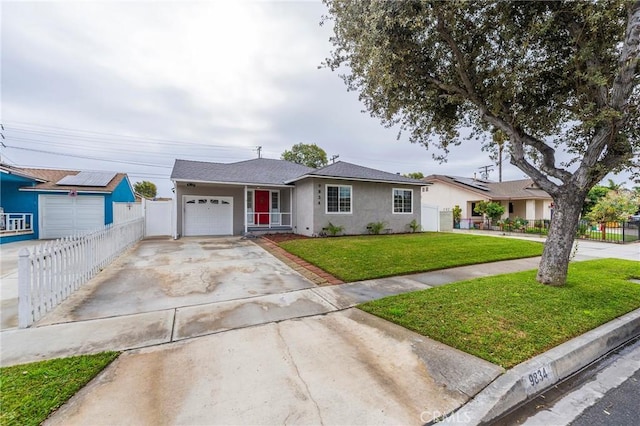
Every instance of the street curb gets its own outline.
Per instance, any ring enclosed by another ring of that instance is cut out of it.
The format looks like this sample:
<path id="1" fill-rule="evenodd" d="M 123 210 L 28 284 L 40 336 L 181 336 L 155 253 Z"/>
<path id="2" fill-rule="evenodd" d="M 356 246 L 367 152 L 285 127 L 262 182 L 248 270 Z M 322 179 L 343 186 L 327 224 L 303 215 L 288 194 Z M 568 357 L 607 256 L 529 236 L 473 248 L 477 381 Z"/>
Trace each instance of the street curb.
<path id="1" fill-rule="evenodd" d="M 527 400 L 532 398 L 631 339 L 640 335 L 640 309 L 637 309 L 556 347 L 516 366 L 495 380 L 458 410 L 448 414 L 440 424 L 478 425 L 487 423 L 506 413 Z"/>

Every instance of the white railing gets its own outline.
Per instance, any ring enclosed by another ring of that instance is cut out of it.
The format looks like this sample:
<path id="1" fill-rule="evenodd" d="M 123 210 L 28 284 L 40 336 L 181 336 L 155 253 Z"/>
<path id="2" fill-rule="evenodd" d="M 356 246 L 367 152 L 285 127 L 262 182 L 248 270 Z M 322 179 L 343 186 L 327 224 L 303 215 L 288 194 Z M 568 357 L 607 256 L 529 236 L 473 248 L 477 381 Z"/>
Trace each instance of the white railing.
<path id="1" fill-rule="evenodd" d="M 10 231 L 14 232 L 33 231 L 33 214 L 29 213 L 0 213 L 0 231 L 10 232 Z"/>
<path id="2" fill-rule="evenodd" d="M 144 220 L 140 218 L 124 223 L 106 226 L 96 231 L 83 235 L 68 237 L 36 246 L 31 253 L 26 247 L 19 252 L 18 276 L 19 304 L 18 320 L 20 328 L 25 328 L 41 318 L 99 272 L 103 268 L 113 261 L 116 257 L 143 237 L 144 227 Z"/>
<path id="3" fill-rule="evenodd" d="M 276 212 L 269 212 L 259 213 L 247 211 L 247 223 L 249 227 L 263 227 L 267 228 L 276 227 L 287 226 L 291 226 L 291 213 L 289 212 L 282 213 Z"/>

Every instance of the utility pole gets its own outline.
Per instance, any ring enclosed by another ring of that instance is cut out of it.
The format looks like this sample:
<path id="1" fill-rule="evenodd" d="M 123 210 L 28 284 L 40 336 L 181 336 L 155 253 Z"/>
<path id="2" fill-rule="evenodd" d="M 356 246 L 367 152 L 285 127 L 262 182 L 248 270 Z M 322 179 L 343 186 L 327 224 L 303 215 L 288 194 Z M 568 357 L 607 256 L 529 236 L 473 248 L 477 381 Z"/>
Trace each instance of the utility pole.
<path id="1" fill-rule="evenodd" d="M 332 155 L 330 159 L 330 160 L 332 164 L 336 162 L 335 161 L 338 157 L 339 159 L 339 155 Z"/>
<path id="2" fill-rule="evenodd" d="M 4 143 L 5 137 L 3 133 L 5 129 L 4 128 L 3 124 L 0 123 L 0 127 L 2 132 L 0 132 L 0 137 L 1 137 L 0 141 L 0 145 L 2 148 L 6 148 L 6 146 Z M 2 162 L 2 157 L 0 154 L 0 162 Z"/>
<path id="3" fill-rule="evenodd" d="M 483 179 L 488 180 L 489 178 L 489 172 L 493 171 L 492 166 L 493 165 L 488 165 L 486 166 L 482 166 L 478 168 L 481 170 L 481 175 Z"/>
<path id="4" fill-rule="evenodd" d="M 255 150 L 255 152 L 256 150 L 258 154 L 258 158 L 261 158 L 261 154 L 262 146 L 257 146 Z"/>

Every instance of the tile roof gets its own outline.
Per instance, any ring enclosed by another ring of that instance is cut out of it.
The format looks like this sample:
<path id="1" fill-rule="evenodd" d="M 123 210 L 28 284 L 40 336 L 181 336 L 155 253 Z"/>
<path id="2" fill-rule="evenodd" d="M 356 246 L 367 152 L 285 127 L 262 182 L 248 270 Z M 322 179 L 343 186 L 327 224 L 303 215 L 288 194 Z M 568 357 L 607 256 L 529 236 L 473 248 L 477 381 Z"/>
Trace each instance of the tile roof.
<path id="1" fill-rule="evenodd" d="M 55 183 L 67 176 L 74 176 L 81 172 L 79 171 L 54 169 L 26 168 L 4 165 L 3 163 L 2 168 L 10 172 L 14 172 L 19 175 L 29 177 L 41 182 L 34 186 L 24 187 L 25 189 L 34 190 L 51 191 L 55 190 L 60 191 L 69 191 L 73 190 L 85 192 L 105 192 L 109 193 L 114 191 L 115 189 L 126 176 L 124 173 L 117 173 L 113 179 L 105 186 L 97 186 L 93 187 L 68 185 L 58 185 Z"/>
<path id="2" fill-rule="evenodd" d="M 310 172 L 315 169 L 298 164 L 283 160 L 261 158 L 231 163 L 218 163 L 184 160 L 176 159 L 171 176 L 171 180 L 225 183 L 275 185 L 283 185 L 290 180 Z"/>
<path id="3" fill-rule="evenodd" d="M 549 199 L 552 197 L 543 190 L 535 186 L 535 184 L 532 179 L 527 179 L 499 182 L 494 182 L 486 180 L 453 176 L 437 175 L 430 175 L 424 179 L 425 182 L 432 183 L 439 181 L 474 192 L 494 200 L 523 199 Z"/>
<path id="4" fill-rule="evenodd" d="M 349 179 L 380 182 L 397 183 L 425 186 L 426 184 L 424 181 L 408 178 L 401 175 L 357 165 L 341 161 L 335 163 L 313 171 L 297 178 L 294 180 L 299 180 L 305 177 L 319 177 L 328 178 Z"/>

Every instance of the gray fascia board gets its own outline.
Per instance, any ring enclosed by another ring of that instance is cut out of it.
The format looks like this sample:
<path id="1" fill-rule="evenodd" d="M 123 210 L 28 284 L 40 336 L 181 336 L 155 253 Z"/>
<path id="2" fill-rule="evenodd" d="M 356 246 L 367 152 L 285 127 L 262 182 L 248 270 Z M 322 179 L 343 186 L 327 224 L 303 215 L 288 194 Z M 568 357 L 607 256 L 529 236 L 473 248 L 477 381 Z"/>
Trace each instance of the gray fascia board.
<path id="1" fill-rule="evenodd" d="M 334 180 L 357 181 L 366 182 L 381 183 L 401 185 L 424 186 L 429 186 L 433 184 L 424 182 L 417 183 L 407 182 L 386 180 L 382 180 L 359 178 L 336 177 L 332 176 L 312 175 L 303 175 L 303 176 L 284 182 L 287 183 L 294 183 L 301 180 L 308 178 L 330 179 Z"/>
<path id="2" fill-rule="evenodd" d="M 31 192 L 40 192 L 61 193 L 69 193 L 70 189 L 49 189 L 27 188 L 19 188 L 18 191 Z M 107 191 L 91 190 L 89 191 L 72 189 L 78 194 L 110 194 L 114 191 Z"/>
<path id="3" fill-rule="evenodd" d="M 180 182 L 185 183 L 191 183 L 214 184 L 218 185 L 241 186 L 266 186 L 271 187 L 288 188 L 292 186 L 285 184 L 255 183 L 230 182 L 218 181 L 207 181 L 203 180 L 183 179 L 174 179 L 173 182 L 176 183 Z"/>

